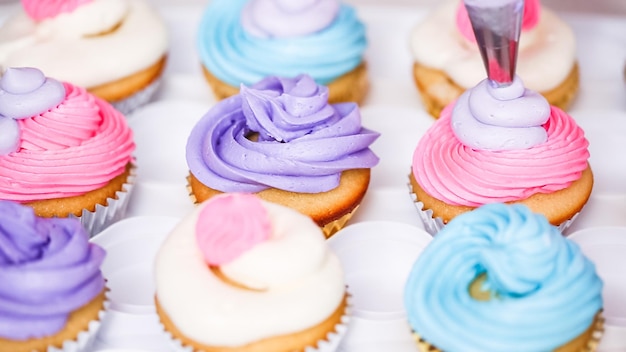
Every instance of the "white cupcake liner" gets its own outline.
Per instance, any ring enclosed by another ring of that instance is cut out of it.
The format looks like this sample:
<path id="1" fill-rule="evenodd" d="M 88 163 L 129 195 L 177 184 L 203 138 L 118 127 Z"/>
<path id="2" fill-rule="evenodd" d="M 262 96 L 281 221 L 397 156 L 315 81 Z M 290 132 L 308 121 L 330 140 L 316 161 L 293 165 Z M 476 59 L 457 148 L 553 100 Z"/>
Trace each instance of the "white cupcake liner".
<path id="1" fill-rule="evenodd" d="M 310 346 L 305 348 L 303 352 L 332 352 L 337 351 L 341 341 L 348 331 L 348 327 L 352 310 L 352 295 L 349 289 L 346 289 L 347 295 L 347 302 L 345 311 L 340 321 L 335 327 L 333 331 L 328 332 L 325 339 L 319 341 L 315 344 L 318 346 Z M 184 345 L 182 341 L 174 337 L 170 332 L 166 330 L 164 325 L 160 322 L 159 322 L 162 332 L 170 343 L 170 347 L 176 352 L 194 352 L 193 347 Z"/>
<path id="2" fill-rule="evenodd" d="M 97 334 L 100 329 L 103 320 L 107 313 L 110 304 L 108 288 L 106 289 L 103 309 L 98 312 L 98 320 L 94 320 L 89 323 L 87 329 L 78 334 L 75 340 L 64 341 L 61 348 L 51 346 L 47 348 L 47 352 L 91 352 L 93 349 L 93 345 L 96 339 Z"/>
<path id="3" fill-rule="evenodd" d="M 419 200 L 417 196 L 414 192 L 410 180 L 407 185 L 409 190 L 409 194 L 412 200 L 423 223 L 425 228 L 430 234 L 434 236 L 441 230 L 445 227 L 445 223 L 443 219 L 438 217 L 434 217 L 432 209 L 425 209 L 424 203 Z M 568 220 L 556 226 L 559 231 L 563 234 L 567 228 L 568 229 L 578 216 L 581 213 L 576 213 Z"/>
<path id="4" fill-rule="evenodd" d="M 91 238 L 112 224 L 124 218 L 127 210 L 130 198 L 134 185 L 136 174 L 136 167 L 133 163 L 127 179 L 120 191 L 116 192 L 116 198 L 107 198 L 106 205 L 96 204 L 95 211 L 92 212 L 87 209 L 83 209 L 82 213 L 79 217 L 72 214 L 68 217 L 78 219 L 89 234 Z"/>
<path id="5" fill-rule="evenodd" d="M 161 82 L 161 78 L 157 78 L 147 86 L 130 96 L 124 99 L 118 101 L 110 102 L 112 106 L 126 116 L 136 109 L 144 105 L 149 102 L 158 89 Z"/>

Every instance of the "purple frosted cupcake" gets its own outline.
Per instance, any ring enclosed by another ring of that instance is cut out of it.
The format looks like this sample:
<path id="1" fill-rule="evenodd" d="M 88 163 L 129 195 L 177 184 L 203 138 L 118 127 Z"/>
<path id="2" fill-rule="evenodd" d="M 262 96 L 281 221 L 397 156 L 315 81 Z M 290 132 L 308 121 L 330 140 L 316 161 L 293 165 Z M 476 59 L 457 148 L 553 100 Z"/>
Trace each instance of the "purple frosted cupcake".
<path id="1" fill-rule="evenodd" d="M 223 192 L 239 192 L 256 193 L 262 199 L 295 209 L 310 217 L 330 236 L 344 225 L 361 202 L 369 185 L 370 169 L 378 163 L 378 158 L 369 147 L 380 134 L 362 127 L 359 107 L 354 103 L 328 104 L 328 87 L 316 84 L 309 75 L 301 75 L 294 78 L 268 77 L 250 87 L 242 86 L 239 94 L 219 102 L 194 127 L 188 141 L 186 153 L 190 174 L 189 180 L 190 192 L 197 202 L 201 202 Z"/>
<path id="2" fill-rule="evenodd" d="M 66 352 L 80 351 L 87 347 L 99 325 L 105 306 L 105 281 L 100 270 L 105 254 L 104 250 L 96 245 L 88 242 L 88 235 L 77 219 L 63 218 L 42 218 L 35 216 L 32 208 L 8 201 L 0 201 L 0 351 L 23 352 L 61 351 Z"/>

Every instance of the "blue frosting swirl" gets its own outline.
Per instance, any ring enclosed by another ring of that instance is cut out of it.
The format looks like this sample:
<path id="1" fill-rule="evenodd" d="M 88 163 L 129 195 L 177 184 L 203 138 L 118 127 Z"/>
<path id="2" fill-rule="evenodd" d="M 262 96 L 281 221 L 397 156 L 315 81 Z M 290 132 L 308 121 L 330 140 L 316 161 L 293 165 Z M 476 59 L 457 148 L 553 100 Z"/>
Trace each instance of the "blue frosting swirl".
<path id="1" fill-rule="evenodd" d="M 261 38 L 246 32 L 241 23 L 241 12 L 247 0 L 214 0 L 207 8 L 201 21 L 197 43 L 201 60 L 204 65 L 214 76 L 231 85 L 237 87 L 242 83 L 250 85 L 269 75 L 294 77 L 299 74 L 306 73 L 313 77 L 318 84 L 326 84 L 357 67 L 362 61 L 363 54 L 367 45 L 364 24 L 357 18 L 355 9 L 343 3 L 336 18 L 327 28 L 314 33 L 297 37 L 279 37 Z"/>
<path id="2" fill-rule="evenodd" d="M 495 203 L 484 206 L 455 218 L 438 234 L 417 260 L 408 279 L 405 289 L 405 304 L 410 325 L 424 340 L 447 352 L 464 351 L 551 351 L 575 338 L 589 328 L 596 314 L 602 307 L 602 282 L 596 273 L 594 264 L 586 258 L 575 243 L 567 239 L 541 215 L 532 213 L 526 206 Z M 470 295 L 469 286 L 480 274 L 486 274 L 486 279 L 481 288 L 490 293 L 491 299 L 479 300 Z"/>

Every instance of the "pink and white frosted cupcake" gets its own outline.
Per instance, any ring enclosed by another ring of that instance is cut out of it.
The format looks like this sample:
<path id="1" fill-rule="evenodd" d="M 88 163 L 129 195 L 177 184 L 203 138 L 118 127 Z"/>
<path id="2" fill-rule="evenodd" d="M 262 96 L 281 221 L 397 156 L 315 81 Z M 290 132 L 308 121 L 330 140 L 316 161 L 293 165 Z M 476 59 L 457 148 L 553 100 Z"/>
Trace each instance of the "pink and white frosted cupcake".
<path id="1" fill-rule="evenodd" d="M 45 77 L 41 71 L 33 68 L 9 68 L 0 79 L 0 158 L 0 199 L 14 201 L 31 206 L 39 217 L 78 217 L 90 233 L 95 234 L 123 216 L 127 205 L 134 177 L 133 157 L 134 145 L 132 133 L 123 115 L 106 102 L 92 95 L 82 88 Z"/>
<path id="2" fill-rule="evenodd" d="M 148 101 L 156 91 L 165 65 L 168 43 L 166 25 L 147 0 L 66 0 L 54 1 L 22 0 L 22 10 L 9 18 L 0 28 L 0 67 L 37 67 L 51 77 L 83 87 L 97 96 L 112 103 L 119 110 L 126 113 Z"/>
<path id="3" fill-rule="evenodd" d="M 410 39 L 411 51 L 414 59 L 413 76 L 427 111 L 437 119 L 443 108 L 456 99 L 466 90 L 478 84 L 484 77 L 483 63 L 465 7 L 462 0 L 448 0 L 440 7 L 431 13 L 413 29 Z M 579 74 L 576 56 L 576 42 L 572 29 L 552 11 L 542 6 L 539 0 L 525 0 L 517 67 L 517 73 L 528 88 L 542 94 L 550 104 L 565 110 L 574 98 L 578 89 L 579 81 Z"/>
<path id="4" fill-rule="evenodd" d="M 322 232 L 310 218 L 290 208 L 264 201 L 252 194 L 232 193 L 218 196 L 200 204 L 172 230 L 157 254 L 155 262 L 156 299 L 157 311 L 164 328 L 177 344 L 193 351 L 333 351 L 346 329 L 348 309 L 346 289 L 343 272 L 338 258 L 329 250 Z"/>
<path id="5" fill-rule="evenodd" d="M 89 243 L 85 230 L 77 220 L 61 218 L 38 218 L 31 208 L 8 201 L 0 201 L 0 278 L 0 351 L 23 352 L 69 352 L 88 351 L 102 320 L 107 304 L 105 282 L 100 269 L 106 252 L 97 245 Z"/>
<path id="6" fill-rule="evenodd" d="M 517 76 L 510 86 L 495 89 L 485 80 L 465 93 L 456 101 L 443 110 L 440 117 L 419 141 L 413 155 L 409 188 L 427 228 L 431 233 L 435 233 L 456 216 L 488 203 L 523 203 L 535 212 L 545 215 L 550 223 L 564 230 L 581 210 L 589 198 L 593 185 L 593 176 L 589 162 L 588 142 L 583 131 L 569 115 L 557 107 L 551 105 L 539 94 L 525 88 Z"/>

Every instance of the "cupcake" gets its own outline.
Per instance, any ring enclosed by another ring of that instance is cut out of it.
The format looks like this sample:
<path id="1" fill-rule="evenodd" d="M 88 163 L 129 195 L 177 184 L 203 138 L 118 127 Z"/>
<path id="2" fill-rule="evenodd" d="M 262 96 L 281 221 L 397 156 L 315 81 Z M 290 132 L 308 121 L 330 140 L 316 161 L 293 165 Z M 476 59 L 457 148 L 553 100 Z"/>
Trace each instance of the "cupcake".
<path id="1" fill-rule="evenodd" d="M 31 208 L 9 201 L 0 201 L 0 278 L 0 351 L 23 352 L 50 352 L 54 351 L 71 352 L 83 350 L 93 339 L 105 310 L 105 282 L 100 270 L 105 254 L 102 248 L 88 242 L 88 236 L 79 222 L 74 219 L 37 217 Z"/>
<path id="2" fill-rule="evenodd" d="M 541 215 L 532 212 L 524 205 L 489 204 L 456 218 L 434 238 L 417 259 L 406 283 L 404 300 L 410 326 L 418 336 L 421 351 L 479 351 L 483 352 L 520 351 L 559 351 L 586 352 L 595 351 L 603 329 L 602 306 L 602 282 L 596 272 L 594 264 L 583 255 L 578 245 L 566 238 Z"/>
<path id="3" fill-rule="evenodd" d="M 190 172 L 189 181 L 191 195 L 198 203 L 224 192 L 238 192 L 255 193 L 265 200 L 288 206 L 310 216 L 330 236 L 344 225 L 361 202 L 369 186 L 370 168 L 378 164 L 378 157 L 368 148 L 380 134 L 362 127 L 359 109 L 355 103 L 328 104 L 328 87 L 317 85 L 309 75 L 301 75 L 294 78 L 267 77 L 250 88 L 242 84 L 241 93 L 217 103 L 194 127 L 187 142 L 186 155 Z"/>
<path id="4" fill-rule="evenodd" d="M 557 107 L 551 106 L 540 94 L 524 88 L 521 78 L 517 77 L 509 87 L 493 89 L 487 80 L 462 94 L 460 98 L 443 110 L 440 117 L 427 131 L 419 141 L 413 155 L 409 186 L 412 196 L 429 231 L 435 233 L 456 216 L 488 203 L 521 203 L 528 206 L 535 212 L 545 215 L 550 222 L 564 230 L 581 210 L 589 198 L 593 185 L 593 175 L 589 163 L 588 141 L 574 119 Z"/>
<path id="5" fill-rule="evenodd" d="M 95 234 L 123 216 L 132 186 L 134 171 L 132 153 L 135 147 L 130 129 L 123 115 L 106 102 L 90 94 L 82 88 L 46 77 L 36 68 L 9 68 L 0 80 L 0 160 L 0 199 L 15 201 L 33 207 L 37 216 L 50 217 L 78 217 L 90 233 Z"/>
<path id="6" fill-rule="evenodd" d="M 347 315 L 347 292 L 339 259 L 330 251 L 320 230 L 309 218 L 289 208 L 263 201 L 251 194 L 232 193 L 219 196 L 200 204 L 172 230 L 158 251 L 155 262 L 156 304 L 158 314 L 165 330 L 178 345 L 192 351 L 314 351 L 318 350 L 331 351 L 346 331 Z"/>
<path id="7" fill-rule="evenodd" d="M 148 101 L 156 90 L 165 65 L 167 46 L 167 33 L 165 24 L 147 0 L 70 0 L 54 1 L 22 0 L 23 10 L 9 18 L 0 29 L 0 67 L 37 67 L 51 77 L 83 87 L 95 95 L 110 102 L 119 110 L 126 113 Z"/>
<path id="8" fill-rule="evenodd" d="M 414 61 L 413 74 L 415 82 L 427 111 L 434 117 L 438 118 L 443 108 L 456 99 L 466 90 L 474 86 L 483 79 L 482 60 L 463 1 L 459 0 L 449 0 L 419 23 L 411 32 L 410 43 Z M 575 96 L 579 86 L 579 75 L 576 57 L 575 38 L 572 29 L 554 13 L 540 4 L 539 0 L 525 0 L 520 42 L 517 72 L 529 89 L 540 92 L 553 105 L 566 110 Z"/>
<path id="9" fill-rule="evenodd" d="M 309 74 L 317 83 L 329 86 L 329 99 L 330 103 L 343 102 L 363 102 L 369 87 L 366 65 L 363 56 L 367 44 L 364 24 L 358 19 L 354 8 L 335 0 L 298 1 L 242 0 L 215 0 L 210 3 L 203 16 L 198 35 L 198 47 L 204 74 L 218 100 L 238 94 L 240 84 L 251 85 L 268 76 L 282 76 L 293 77 L 300 74 Z"/>

